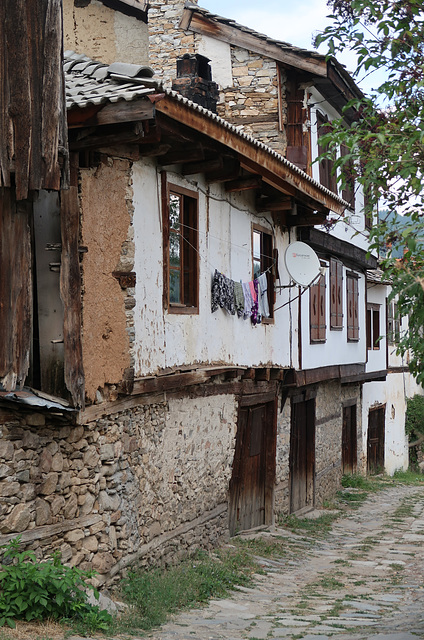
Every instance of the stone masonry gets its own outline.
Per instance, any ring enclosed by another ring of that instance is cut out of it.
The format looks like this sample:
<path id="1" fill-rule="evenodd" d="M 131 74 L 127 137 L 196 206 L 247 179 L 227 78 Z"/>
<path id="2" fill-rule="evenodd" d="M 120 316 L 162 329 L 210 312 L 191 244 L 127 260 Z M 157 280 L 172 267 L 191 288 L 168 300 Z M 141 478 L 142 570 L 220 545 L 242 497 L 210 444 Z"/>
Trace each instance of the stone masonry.
<path id="1" fill-rule="evenodd" d="M 2 411 L 0 422 L 0 545 L 19 534 L 40 558 L 59 548 L 64 561 L 84 569 L 92 568 L 97 571 L 99 584 L 109 581 L 131 561 L 147 564 L 172 561 L 190 549 L 215 546 L 228 532 L 227 495 L 233 456 L 236 425 L 236 404 L 234 396 L 217 395 L 206 399 L 147 399 L 138 407 L 84 425 L 74 426 L 42 414 Z"/>

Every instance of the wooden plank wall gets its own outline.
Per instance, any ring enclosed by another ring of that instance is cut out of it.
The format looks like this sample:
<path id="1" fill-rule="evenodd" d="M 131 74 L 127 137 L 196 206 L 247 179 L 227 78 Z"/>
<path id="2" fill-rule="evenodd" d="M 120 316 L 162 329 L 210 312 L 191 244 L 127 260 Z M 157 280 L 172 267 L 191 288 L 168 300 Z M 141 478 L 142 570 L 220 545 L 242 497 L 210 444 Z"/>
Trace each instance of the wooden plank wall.
<path id="1" fill-rule="evenodd" d="M 1 0 L 0 5 L 0 187 L 16 187 L 16 197 L 18 201 L 27 199 L 29 191 L 42 189 L 57 190 L 68 185 L 66 116 L 62 62 L 62 0 Z"/>

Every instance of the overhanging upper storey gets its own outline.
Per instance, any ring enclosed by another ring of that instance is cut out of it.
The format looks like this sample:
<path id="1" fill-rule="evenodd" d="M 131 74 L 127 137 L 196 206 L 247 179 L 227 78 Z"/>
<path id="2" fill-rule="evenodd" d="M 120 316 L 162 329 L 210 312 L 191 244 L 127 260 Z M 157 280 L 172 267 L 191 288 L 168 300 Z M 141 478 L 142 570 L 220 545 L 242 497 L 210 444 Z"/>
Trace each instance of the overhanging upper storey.
<path id="1" fill-rule="evenodd" d="M 141 156 L 155 157 L 161 166 L 180 164 L 184 174 L 204 173 L 208 180 L 226 183 L 227 191 L 255 190 L 257 210 L 272 211 L 279 223 L 284 226 L 318 224 L 324 220 L 330 210 L 341 215 L 348 204 L 344 200 L 320 184 L 280 154 L 217 115 L 183 97 L 174 91 L 164 91 L 158 82 L 152 79 L 150 70 L 136 65 L 104 65 L 68 51 L 65 62 L 70 148 L 74 151 L 94 150 L 115 145 L 131 147 Z"/>

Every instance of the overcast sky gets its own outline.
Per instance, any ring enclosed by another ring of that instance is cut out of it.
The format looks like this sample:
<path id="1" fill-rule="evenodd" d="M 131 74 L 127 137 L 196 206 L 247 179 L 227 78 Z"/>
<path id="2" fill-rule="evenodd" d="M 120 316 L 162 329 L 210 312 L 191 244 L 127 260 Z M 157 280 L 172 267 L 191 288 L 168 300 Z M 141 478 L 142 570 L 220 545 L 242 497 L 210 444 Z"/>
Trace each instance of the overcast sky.
<path id="1" fill-rule="evenodd" d="M 306 49 L 312 50 L 313 35 L 322 30 L 332 22 L 325 17 L 331 13 L 326 0 L 199 0 L 198 5 L 212 12 L 233 19 L 242 24 L 272 37 Z M 370 75 L 362 82 L 358 83 L 361 89 L 366 93 L 383 78 Z M 346 54 L 342 57 L 338 56 L 339 61 L 351 72 L 355 67 L 355 58 L 351 55 Z M 327 51 L 324 43 L 318 50 L 324 55 Z"/>

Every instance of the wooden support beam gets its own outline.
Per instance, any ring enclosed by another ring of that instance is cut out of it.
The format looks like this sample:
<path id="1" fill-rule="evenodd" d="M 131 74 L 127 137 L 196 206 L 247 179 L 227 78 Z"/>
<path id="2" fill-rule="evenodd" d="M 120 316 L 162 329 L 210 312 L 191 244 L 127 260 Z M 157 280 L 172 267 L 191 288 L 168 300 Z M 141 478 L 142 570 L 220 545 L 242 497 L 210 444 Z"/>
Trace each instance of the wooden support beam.
<path id="1" fill-rule="evenodd" d="M 237 159 L 233 157 L 229 156 L 223 156 L 223 164 L 222 168 L 211 171 L 208 171 L 205 175 L 206 180 L 209 182 L 224 182 L 238 178 L 240 170 L 240 165 Z"/>
<path id="2" fill-rule="evenodd" d="M 231 180 L 225 184 L 225 191 L 230 192 L 243 191 L 255 189 L 261 189 L 262 185 L 262 178 L 258 174 L 253 176 L 243 177 L 235 180 Z"/>
<path id="3" fill-rule="evenodd" d="M 191 175 L 200 173 L 204 173 L 208 172 L 222 169 L 224 165 L 223 159 L 219 156 L 211 159 L 200 162 L 196 162 L 184 164 L 182 170 L 183 175 Z"/>
<path id="4" fill-rule="evenodd" d="M 115 124 L 134 121 L 133 122 L 153 119 L 155 107 L 150 100 L 139 99 L 128 102 L 126 101 L 120 101 L 116 103 L 110 103 L 100 107 L 91 105 L 83 109 L 71 109 L 68 113 L 68 125 L 70 129 L 86 126 L 91 126 Z"/>
<path id="5" fill-rule="evenodd" d="M 272 211 L 285 211 L 292 210 L 296 206 L 292 198 L 280 198 L 279 199 L 265 198 L 258 199 L 256 204 L 256 208 L 258 212 Z"/>
<path id="6" fill-rule="evenodd" d="M 255 369 L 255 380 L 258 381 L 262 381 L 269 382 L 270 380 L 270 368 L 257 368 L 259 369 Z"/>
<path id="7" fill-rule="evenodd" d="M 204 151 L 201 145 L 197 145 L 195 146 L 186 146 L 172 151 L 166 154 L 161 160 L 161 166 L 167 166 L 177 164 L 184 162 L 198 162 L 204 160 Z"/>

